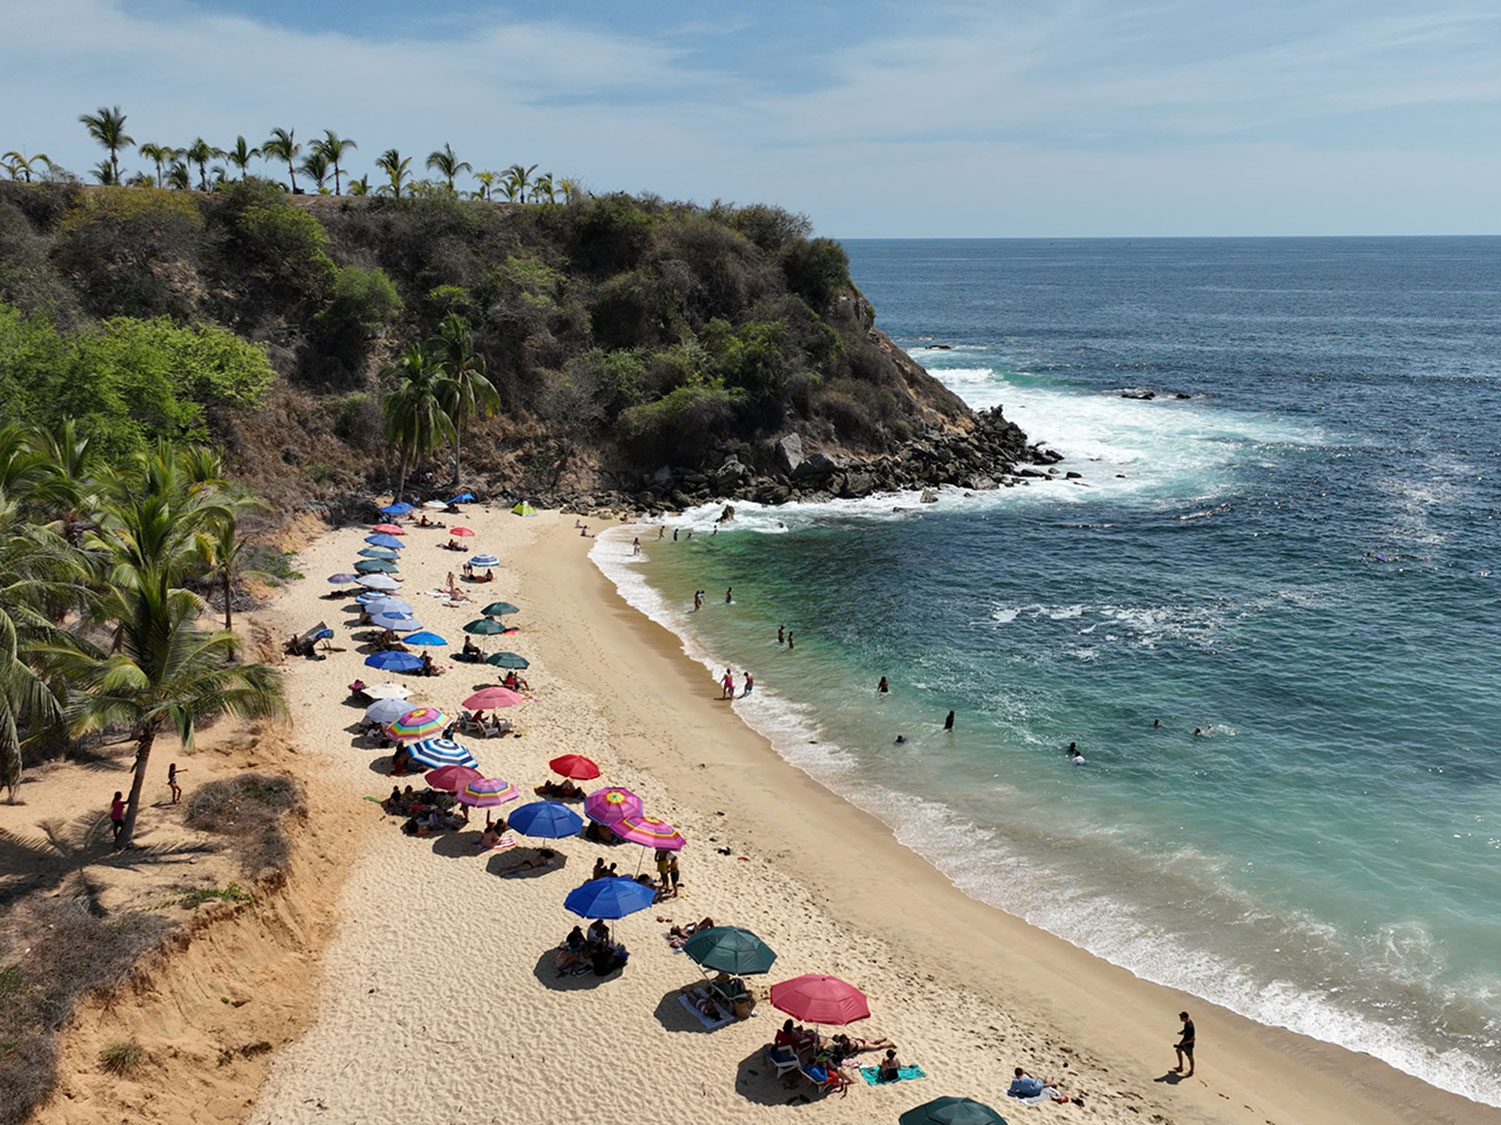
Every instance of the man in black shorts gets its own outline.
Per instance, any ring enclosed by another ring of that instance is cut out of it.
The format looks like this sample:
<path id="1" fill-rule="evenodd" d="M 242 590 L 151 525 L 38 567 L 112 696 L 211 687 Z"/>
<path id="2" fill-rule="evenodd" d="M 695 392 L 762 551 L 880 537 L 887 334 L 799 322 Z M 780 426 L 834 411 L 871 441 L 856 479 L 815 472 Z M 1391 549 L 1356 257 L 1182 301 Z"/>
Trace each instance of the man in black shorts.
<path id="1" fill-rule="evenodd" d="M 1178 1064 L 1173 1070 L 1182 1073 L 1183 1077 L 1191 1077 L 1194 1072 L 1194 1056 L 1195 1034 L 1194 1024 L 1187 1011 L 1183 1011 L 1178 1014 L 1183 1025 L 1180 1039 L 1175 1046 Z M 1185 1073 L 1183 1064 L 1186 1056 L 1188 1063 L 1188 1068 Z"/>

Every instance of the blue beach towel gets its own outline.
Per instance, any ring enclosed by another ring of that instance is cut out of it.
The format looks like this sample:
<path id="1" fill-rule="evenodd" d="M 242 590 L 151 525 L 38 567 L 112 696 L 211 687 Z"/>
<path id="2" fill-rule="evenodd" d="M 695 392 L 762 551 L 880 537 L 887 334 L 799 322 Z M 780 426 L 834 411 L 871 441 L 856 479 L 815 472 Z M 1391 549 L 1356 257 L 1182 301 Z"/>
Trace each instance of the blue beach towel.
<path id="1" fill-rule="evenodd" d="M 875 1066 L 866 1066 L 858 1068 L 868 1086 L 888 1085 L 895 1081 L 913 1080 L 927 1077 L 924 1071 L 918 1066 L 904 1066 L 899 1069 L 898 1076 L 895 1080 L 882 1081 L 879 1077 L 879 1068 Z"/>

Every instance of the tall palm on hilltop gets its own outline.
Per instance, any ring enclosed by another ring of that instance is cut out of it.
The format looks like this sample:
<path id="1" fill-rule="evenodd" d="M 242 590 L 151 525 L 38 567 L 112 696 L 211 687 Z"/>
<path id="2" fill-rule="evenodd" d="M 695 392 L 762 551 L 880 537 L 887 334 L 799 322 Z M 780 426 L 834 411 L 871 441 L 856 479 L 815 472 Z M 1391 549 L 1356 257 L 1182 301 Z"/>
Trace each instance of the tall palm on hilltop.
<path id="1" fill-rule="evenodd" d="M 491 199 L 495 185 L 499 177 L 499 173 L 489 170 L 485 170 L 473 173 L 475 179 L 480 185 L 478 191 L 474 193 L 479 199 L 487 201 Z"/>
<path id="2" fill-rule="evenodd" d="M 508 167 L 504 173 L 507 198 L 522 203 L 526 203 L 526 193 L 531 184 L 531 176 L 538 165 L 534 164 L 528 168 L 518 163 Z"/>
<path id="3" fill-rule="evenodd" d="M 404 494 L 408 471 L 416 460 L 429 455 L 445 441 L 456 438 L 453 422 L 443 407 L 439 394 L 443 370 L 422 343 L 410 345 L 396 363 L 385 372 L 399 379 L 398 385 L 387 394 L 382 404 L 386 440 L 397 447 L 399 460 L 396 496 Z"/>
<path id="4" fill-rule="evenodd" d="M 495 387 L 487 376 L 484 358 L 475 351 L 470 326 L 458 315 L 450 314 L 440 323 L 435 343 L 438 361 L 443 375 L 438 388 L 438 399 L 454 427 L 454 482 L 461 481 L 461 444 L 463 429 L 467 422 L 477 417 L 491 417 L 500 410 L 500 399 Z"/>
<path id="5" fill-rule="evenodd" d="M 278 128 L 272 130 L 272 136 L 260 146 L 264 159 L 284 161 L 288 166 L 291 190 L 295 194 L 297 190 L 295 175 L 295 162 L 302 152 L 302 145 L 294 140 L 294 130 Z"/>
<path id="6" fill-rule="evenodd" d="M 139 146 L 138 152 L 144 158 L 152 161 L 155 167 L 156 177 L 156 186 L 161 189 L 164 185 L 164 167 L 180 156 L 180 151 L 173 147 L 149 142 Z"/>
<path id="7" fill-rule="evenodd" d="M 251 162 L 262 157 L 262 150 L 258 147 L 251 147 L 243 135 L 238 135 L 234 147 L 222 153 L 233 166 L 239 169 L 242 182 L 248 177 L 248 168 Z"/>
<path id="8" fill-rule="evenodd" d="M 402 158 L 397 149 L 393 148 L 385 151 L 377 161 L 377 166 L 388 175 L 388 185 L 382 187 L 382 191 L 389 189 L 396 198 L 401 198 L 403 184 L 409 177 L 410 157 Z"/>
<path id="9" fill-rule="evenodd" d="M 122 113 L 119 106 L 111 107 L 100 107 L 96 113 L 80 115 L 79 121 L 85 125 L 91 137 L 108 150 L 110 174 L 107 183 L 116 184 L 120 182 L 118 155 L 120 148 L 135 144 L 133 138 L 123 132 L 127 115 Z"/>
<path id="10" fill-rule="evenodd" d="M 180 154 L 188 163 L 197 167 L 200 175 L 200 190 L 205 192 L 209 190 L 208 179 L 208 165 L 210 161 L 224 155 L 223 151 L 211 145 L 203 137 L 198 137 Z"/>
<path id="11" fill-rule="evenodd" d="M 335 131 L 326 129 L 324 139 L 312 142 L 312 147 L 326 158 L 333 170 L 335 181 L 334 195 L 341 195 L 341 163 L 347 153 L 358 148 L 357 143 L 352 139 L 339 137 Z"/>
<path id="12" fill-rule="evenodd" d="M 546 173 L 533 180 L 533 202 L 546 202 L 550 204 L 555 202 L 556 193 L 551 173 Z"/>
<path id="13" fill-rule="evenodd" d="M 326 155 L 315 148 L 300 164 L 301 170 L 314 181 L 320 193 L 324 192 L 324 184 L 330 170 L 330 164 Z"/>
<path id="14" fill-rule="evenodd" d="M 436 170 L 445 180 L 450 193 L 454 190 L 454 180 L 459 173 L 472 171 L 472 165 L 468 162 L 458 160 L 449 143 L 445 142 L 443 148 L 433 152 L 427 157 L 426 166 L 429 170 Z"/>
<path id="15" fill-rule="evenodd" d="M 4 154 L 3 159 L 7 161 L 11 170 L 12 178 L 24 178 L 25 182 L 31 183 L 34 171 L 40 175 L 40 169 L 45 168 L 51 170 L 54 166 L 48 155 L 40 153 L 28 158 L 21 151 L 12 150 Z"/>

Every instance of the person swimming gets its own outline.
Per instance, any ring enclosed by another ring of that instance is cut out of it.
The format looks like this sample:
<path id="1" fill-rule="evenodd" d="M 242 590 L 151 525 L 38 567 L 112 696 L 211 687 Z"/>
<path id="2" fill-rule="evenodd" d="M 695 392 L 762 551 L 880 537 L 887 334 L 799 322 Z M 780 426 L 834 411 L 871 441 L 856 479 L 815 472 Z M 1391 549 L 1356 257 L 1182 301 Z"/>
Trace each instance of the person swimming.
<path id="1" fill-rule="evenodd" d="M 1066 755 L 1069 760 L 1076 764 L 1083 764 L 1086 760 L 1080 751 L 1079 751 L 1075 742 L 1071 742 L 1066 751 Z"/>

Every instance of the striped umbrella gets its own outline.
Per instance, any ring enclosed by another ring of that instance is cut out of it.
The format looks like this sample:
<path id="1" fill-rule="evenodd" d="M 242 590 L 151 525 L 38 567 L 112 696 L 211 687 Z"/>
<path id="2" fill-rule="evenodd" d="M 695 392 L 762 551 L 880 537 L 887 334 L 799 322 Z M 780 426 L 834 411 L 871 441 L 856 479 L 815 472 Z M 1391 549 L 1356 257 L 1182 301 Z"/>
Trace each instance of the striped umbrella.
<path id="1" fill-rule="evenodd" d="M 587 780 L 599 777 L 601 772 L 597 764 L 587 757 L 576 754 L 566 754 L 550 761 L 549 765 L 552 770 L 567 778 L 578 780 Z"/>
<path id="2" fill-rule="evenodd" d="M 356 553 L 361 558 L 394 560 L 399 558 L 399 552 L 393 549 L 378 547 L 367 547 Z"/>
<path id="3" fill-rule="evenodd" d="M 648 847 L 669 850 L 679 850 L 685 846 L 686 840 L 673 826 L 657 818 L 641 814 L 620 817 L 607 825 L 621 839 Z"/>
<path id="4" fill-rule="evenodd" d="M 480 690 L 463 701 L 463 707 L 478 710 L 488 710 L 500 707 L 513 706 L 525 701 L 524 697 L 513 691 L 499 686 L 492 686 Z"/>
<path id="5" fill-rule="evenodd" d="M 377 627 L 399 633 L 406 632 L 415 632 L 421 628 L 420 624 L 412 614 L 398 611 L 382 611 L 371 616 L 371 623 Z"/>
<path id="6" fill-rule="evenodd" d="M 457 793 L 457 799 L 461 803 L 475 807 L 493 807 L 519 798 L 521 794 L 515 785 L 503 779 L 493 778 L 482 778 L 468 783 Z"/>
<path id="7" fill-rule="evenodd" d="M 419 740 L 428 739 L 440 734 L 449 724 L 449 718 L 436 708 L 423 707 L 408 710 L 388 726 L 387 731 L 392 738 L 398 740 Z"/>
<path id="8" fill-rule="evenodd" d="M 371 574 L 358 577 L 357 584 L 372 590 L 387 591 L 393 591 L 400 588 L 399 581 L 386 574 Z"/>
<path id="9" fill-rule="evenodd" d="M 477 762 L 473 755 L 467 748 L 452 740 L 441 738 L 431 738 L 411 745 L 408 749 L 408 754 L 413 761 L 430 769 L 436 769 L 443 766 L 456 765 L 477 768 Z"/>
<path id="10" fill-rule="evenodd" d="M 500 652 L 491 655 L 485 659 L 485 663 L 501 668 L 523 670 L 529 668 L 529 662 L 524 658 L 513 652 Z"/>
<path id="11" fill-rule="evenodd" d="M 375 524 L 372 530 L 378 533 L 400 536 L 405 534 L 405 529 L 396 524 L 390 523 Z"/>
<path id="12" fill-rule="evenodd" d="M 359 579 L 359 574 L 349 573 L 340 573 L 329 576 L 328 582 L 332 584 L 343 585 L 347 585 L 355 582 Z"/>
<path id="13" fill-rule="evenodd" d="M 403 698 L 397 697 L 379 699 L 368 707 L 365 712 L 365 719 L 385 726 L 395 721 L 412 709 L 410 704 Z"/>
<path id="14" fill-rule="evenodd" d="M 370 559 L 366 558 L 357 562 L 354 567 L 355 571 L 360 574 L 381 573 L 395 573 L 399 568 L 396 563 L 387 559 Z"/>
<path id="15" fill-rule="evenodd" d="M 433 789 L 455 792 L 471 782 L 483 779 L 482 775 L 474 768 L 458 765 L 448 765 L 431 771 L 425 775 L 425 781 Z"/>
<path id="16" fill-rule="evenodd" d="M 451 535 L 461 537 L 472 537 L 476 534 L 473 530 L 467 527 L 460 526 L 450 529 Z"/>
<path id="17" fill-rule="evenodd" d="M 473 556 L 468 560 L 471 567 L 493 567 L 499 564 L 499 559 L 492 554 L 478 554 Z"/>
<path id="18" fill-rule="evenodd" d="M 500 616 L 519 613 L 519 608 L 510 603 L 502 601 L 496 601 L 486 606 L 481 612 L 486 617 Z"/>
<path id="19" fill-rule="evenodd" d="M 481 618 L 470 622 L 463 626 L 464 632 L 476 635 L 490 635 L 501 634 L 507 631 L 505 626 L 498 622 L 493 621 L 487 618 Z"/>
<path id="20" fill-rule="evenodd" d="M 642 811 L 642 800 L 629 789 L 618 787 L 609 787 L 595 791 L 587 796 L 584 807 L 586 815 L 597 824 L 608 825 L 627 816 L 640 815 Z"/>

